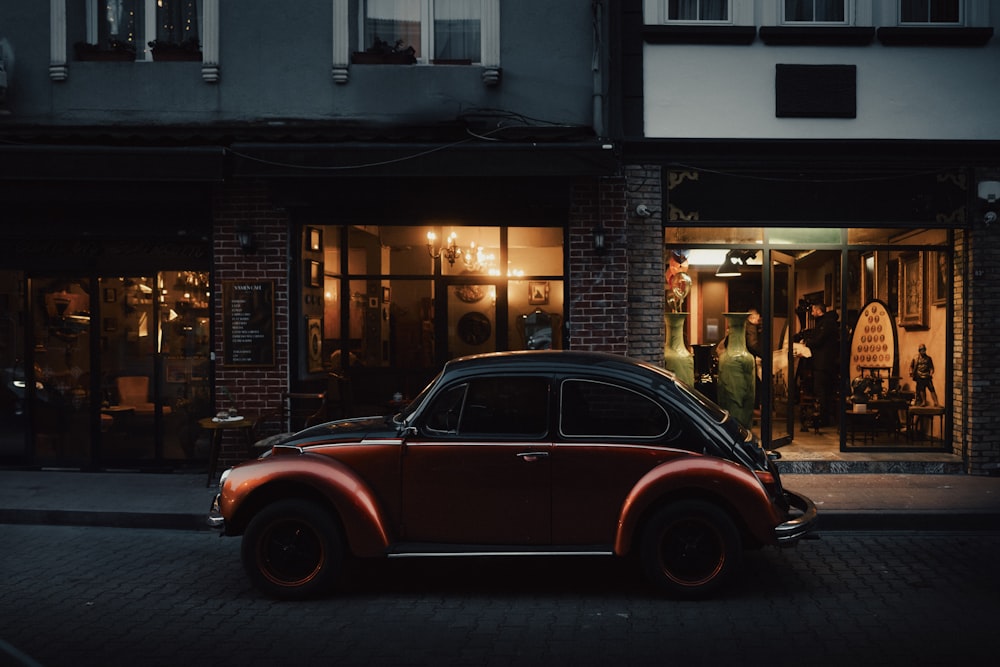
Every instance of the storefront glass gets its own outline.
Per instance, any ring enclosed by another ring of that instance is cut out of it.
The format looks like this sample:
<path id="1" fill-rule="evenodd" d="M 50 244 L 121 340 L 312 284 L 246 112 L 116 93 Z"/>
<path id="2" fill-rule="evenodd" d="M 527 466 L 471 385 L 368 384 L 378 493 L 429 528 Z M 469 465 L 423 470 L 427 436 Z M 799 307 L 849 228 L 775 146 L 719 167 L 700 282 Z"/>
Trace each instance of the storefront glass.
<path id="1" fill-rule="evenodd" d="M 1 349 L 4 369 L 2 458 L 9 461 L 75 467 L 118 465 L 124 466 L 205 459 L 208 453 L 196 421 L 210 414 L 210 288 L 208 272 L 171 270 L 145 275 L 115 275 L 97 276 L 4 272 L 0 299 L 7 304 Z"/>
<path id="2" fill-rule="evenodd" d="M 24 350 L 25 332 L 24 320 L 25 304 L 24 273 L 19 271 L 0 271 L 0 369 L 2 373 L 2 385 L 0 389 L 0 461 L 17 460 L 23 455 L 28 432 L 26 403 L 28 375 L 26 371 Z"/>
<path id="3" fill-rule="evenodd" d="M 718 359 L 727 334 L 725 313 L 759 311 L 763 317 L 760 339 L 766 342 L 759 353 L 753 428 L 775 448 L 793 441 L 834 448 L 914 451 L 946 449 L 948 385 L 925 377 L 932 365 L 935 376 L 945 378 L 950 363 L 952 278 L 948 231 L 937 229 L 766 229 L 763 243 L 689 246 L 667 243 L 669 284 L 671 270 L 685 270 L 691 278 L 691 292 L 683 308 L 688 313 L 687 340 L 695 355 L 697 387 L 712 397 L 718 388 Z M 836 342 L 830 352 L 822 352 L 825 324 L 835 323 Z M 746 229 L 733 228 L 734 238 L 753 237 Z M 666 230 L 665 239 L 678 238 L 674 230 Z M 670 305 L 669 285 L 665 295 Z"/>
<path id="4" fill-rule="evenodd" d="M 463 226 L 446 221 L 434 221 L 422 226 L 308 226 L 303 229 L 303 259 L 322 266 L 322 309 L 313 311 L 308 302 L 304 307 L 307 316 L 322 319 L 322 372 L 348 375 L 357 404 L 379 407 L 397 393 L 412 397 L 446 360 L 463 355 L 513 349 L 541 349 L 562 346 L 563 302 L 563 229 L 558 227 Z M 306 274 L 304 289 L 308 301 L 312 278 Z"/>

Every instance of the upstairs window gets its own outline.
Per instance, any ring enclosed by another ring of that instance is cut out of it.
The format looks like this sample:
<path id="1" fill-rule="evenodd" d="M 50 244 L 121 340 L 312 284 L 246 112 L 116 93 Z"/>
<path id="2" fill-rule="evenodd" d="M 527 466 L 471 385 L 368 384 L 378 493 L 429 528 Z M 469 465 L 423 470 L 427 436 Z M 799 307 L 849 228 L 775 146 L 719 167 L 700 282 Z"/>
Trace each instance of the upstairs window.
<path id="1" fill-rule="evenodd" d="M 844 23 L 846 19 L 846 0 L 784 0 L 784 23 Z"/>
<path id="2" fill-rule="evenodd" d="M 362 31 L 365 50 L 377 50 L 381 45 L 397 51 L 412 48 L 417 59 L 422 62 L 461 62 L 476 63 L 481 61 L 481 37 L 482 9 L 480 0 L 365 0 Z"/>
<path id="3" fill-rule="evenodd" d="M 728 21 L 730 17 L 730 0 L 666 0 L 666 18 L 668 22 Z"/>
<path id="4" fill-rule="evenodd" d="M 86 37 L 84 45 L 92 45 L 91 49 L 78 49 L 78 55 L 83 55 L 85 59 L 96 51 L 130 52 L 137 60 L 147 60 L 153 58 L 153 49 L 148 43 L 155 42 L 155 50 L 184 54 L 190 57 L 169 59 L 200 59 L 200 9 L 198 0 L 86 0 Z"/>
<path id="5" fill-rule="evenodd" d="M 900 5 L 900 24 L 958 24 L 961 20 L 961 0 L 901 0 Z"/>

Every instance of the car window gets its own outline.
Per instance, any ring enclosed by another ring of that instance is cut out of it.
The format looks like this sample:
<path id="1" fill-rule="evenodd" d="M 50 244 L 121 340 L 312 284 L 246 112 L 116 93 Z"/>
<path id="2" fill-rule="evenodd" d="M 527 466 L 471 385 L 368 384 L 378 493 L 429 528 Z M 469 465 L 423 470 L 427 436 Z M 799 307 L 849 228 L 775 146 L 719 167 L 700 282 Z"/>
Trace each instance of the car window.
<path id="1" fill-rule="evenodd" d="M 431 431 L 444 433 L 457 432 L 463 401 L 468 387 L 465 383 L 449 388 L 437 397 L 429 408 L 426 423 L 426 428 Z"/>
<path id="2" fill-rule="evenodd" d="M 671 429 L 672 421 L 669 414 L 660 404 L 630 389 L 609 383 L 587 380 L 566 380 L 561 386 L 560 431 L 565 436 L 609 436 L 659 438 L 667 434 Z"/>
<path id="3" fill-rule="evenodd" d="M 431 431 L 463 435 L 496 436 L 542 437 L 548 432 L 548 406 L 549 382 L 547 378 L 498 376 L 473 379 L 466 383 L 450 388 L 438 397 L 429 408 L 426 426 Z"/>

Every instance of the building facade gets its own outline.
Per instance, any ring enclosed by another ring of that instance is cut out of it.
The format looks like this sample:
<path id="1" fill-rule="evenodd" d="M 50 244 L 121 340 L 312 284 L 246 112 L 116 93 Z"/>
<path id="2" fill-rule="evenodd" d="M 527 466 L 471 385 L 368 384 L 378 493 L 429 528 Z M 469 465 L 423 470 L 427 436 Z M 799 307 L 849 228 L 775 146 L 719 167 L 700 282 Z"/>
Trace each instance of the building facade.
<path id="1" fill-rule="evenodd" d="M 758 310 L 762 316 L 757 412 L 752 423 L 775 448 L 818 436 L 832 437 L 841 452 L 945 452 L 961 459 L 966 470 L 980 473 L 998 465 L 996 425 L 980 407 L 992 401 L 993 356 L 990 257 L 996 210 L 998 116 L 991 110 L 1000 102 L 996 8 L 977 0 L 926 2 L 862 0 L 820 3 L 791 0 L 672 2 L 632 0 L 615 16 L 621 72 L 614 95 L 629 192 L 627 213 L 643 235 L 651 219 L 662 224 L 667 283 L 681 269 L 693 279 L 684 304 L 686 341 L 696 352 L 714 348 L 726 336 L 728 313 Z M 811 358 L 810 337 L 819 330 L 811 302 L 822 302 L 838 321 L 834 364 Z M 711 380 L 712 355 L 702 355 L 703 367 L 694 372 Z M 662 339 L 651 332 L 651 346 Z"/>
<path id="2" fill-rule="evenodd" d="M 907 3 L 872 0 L 819 3 L 764 0 L 502 3 L 497 0 L 410 3 L 416 10 L 361 0 L 305 0 L 278 8 L 274 3 L 207 0 L 55 0 L 0 7 L 0 189 L 7 210 L 0 230 L 3 396 L 0 463 L 93 469 L 203 467 L 212 456 L 211 418 L 230 408 L 254 427 L 222 431 L 222 463 L 245 458 L 269 415 L 279 415 L 277 429 L 295 428 L 307 420 L 388 410 L 418 392 L 447 359 L 470 353 L 545 347 L 605 350 L 663 363 L 668 334 L 663 311 L 685 311 L 685 344 L 699 356 L 699 386 L 711 394 L 728 312 L 761 311 L 765 336 L 753 428 L 776 447 L 812 436 L 810 371 L 793 352 L 812 322 L 799 302 L 819 298 L 839 314 L 837 377 L 822 433 L 838 451 L 947 452 L 969 472 L 984 472 L 999 461 L 992 397 L 991 208 L 998 163 L 996 18 L 985 1 L 953 2 L 959 12 L 903 17 Z M 908 365 L 923 343 L 935 364 L 936 403 L 917 407 Z M 873 306 L 889 342 L 852 340 Z M 864 395 L 871 412 L 854 409 L 854 378 L 876 378 L 883 391 Z M 681 271 L 691 277 L 690 292 L 679 300 L 669 279 Z M 740 277 L 716 277 L 719 263 L 738 258 Z"/>

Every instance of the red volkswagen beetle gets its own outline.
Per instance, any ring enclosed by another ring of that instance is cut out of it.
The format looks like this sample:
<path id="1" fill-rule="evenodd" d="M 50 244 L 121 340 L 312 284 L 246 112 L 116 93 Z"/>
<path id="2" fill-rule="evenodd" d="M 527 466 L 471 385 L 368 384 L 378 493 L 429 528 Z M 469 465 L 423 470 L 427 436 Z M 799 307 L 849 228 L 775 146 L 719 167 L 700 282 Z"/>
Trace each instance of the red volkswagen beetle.
<path id="1" fill-rule="evenodd" d="M 403 412 L 393 415 L 333 421 L 286 436 L 259 458 L 226 470 L 208 521 L 228 535 L 242 535 L 242 561 L 250 580 L 262 591 L 278 598 L 300 598 L 322 593 L 335 581 L 347 557 L 371 558 L 454 555 L 637 555 L 651 584 L 677 596 L 701 596 L 715 591 L 737 570 L 744 548 L 792 544 L 814 527 L 817 511 L 811 500 L 783 488 L 778 471 L 756 437 L 735 422 L 726 412 L 655 365 L 609 354 L 571 351 L 524 351 L 453 359 Z"/>

